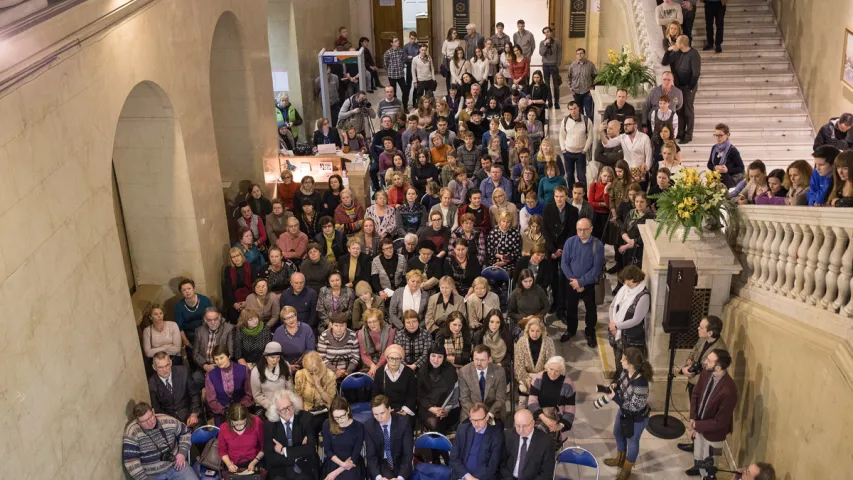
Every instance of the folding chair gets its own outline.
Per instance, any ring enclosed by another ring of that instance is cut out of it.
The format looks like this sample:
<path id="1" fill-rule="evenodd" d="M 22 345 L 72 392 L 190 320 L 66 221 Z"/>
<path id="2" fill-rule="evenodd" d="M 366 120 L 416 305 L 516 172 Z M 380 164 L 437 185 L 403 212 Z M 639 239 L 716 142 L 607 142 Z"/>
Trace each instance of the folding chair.
<path id="1" fill-rule="evenodd" d="M 556 458 L 554 478 L 556 480 L 570 480 L 566 478 L 562 478 L 557 479 L 556 474 L 556 467 L 562 464 L 572 464 L 596 469 L 596 480 L 599 479 L 600 470 L 599 463 L 594 455 L 590 451 L 578 446 L 568 447 L 560 451 Z"/>
<path id="2" fill-rule="evenodd" d="M 421 462 L 414 465 L 414 480 L 451 480 L 452 469 L 446 465 L 439 465 L 427 462 Z M 448 452 L 452 451 L 452 444 L 446 436 L 437 432 L 426 432 L 419 436 L 414 443 L 414 449 L 427 449 Z"/>
<path id="3" fill-rule="evenodd" d="M 202 425 L 191 433 L 191 445 L 200 444 L 199 449 L 199 455 L 209 441 L 218 436 L 219 428 L 212 425 Z M 189 458 L 189 463 L 192 467 L 200 480 L 217 480 L 221 478 L 219 471 L 214 475 L 207 475 L 203 473 L 209 469 L 201 465 L 198 459 L 196 459 L 194 464 L 192 458 Z M 190 452 L 190 457 L 192 457 L 192 449 Z"/>
<path id="4" fill-rule="evenodd" d="M 509 295 L 512 290 L 512 284 L 511 277 L 505 269 L 499 267 L 491 266 L 483 269 L 481 274 L 488 282 L 492 288 L 498 295 L 500 299 L 501 308 L 505 310 L 508 306 Z M 506 291 L 503 290 L 503 285 L 506 285 Z"/>
<path id="5" fill-rule="evenodd" d="M 359 372 L 355 372 L 344 378 L 339 388 L 339 393 L 343 396 L 345 390 L 355 390 L 368 389 L 372 390 L 373 383 L 373 379 L 365 373 Z M 372 418 L 372 413 L 369 402 L 352 402 L 350 405 L 353 414 L 353 418 L 361 423 L 363 423 Z"/>

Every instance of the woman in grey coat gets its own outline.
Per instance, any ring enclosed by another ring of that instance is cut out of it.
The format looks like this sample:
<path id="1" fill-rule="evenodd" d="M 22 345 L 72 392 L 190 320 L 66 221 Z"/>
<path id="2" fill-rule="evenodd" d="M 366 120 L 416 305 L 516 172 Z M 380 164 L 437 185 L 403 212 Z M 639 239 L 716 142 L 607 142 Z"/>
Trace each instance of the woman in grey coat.
<path id="1" fill-rule="evenodd" d="M 435 335 L 443 326 L 448 315 L 454 311 L 458 311 L 467 316 L 467 309 L 464 297 L 455 292 L 455 283 L 452 276 L 444 276 L 439 281 L 439 285 L 440 293 L 435 294 L 430 297 L 428 303 L 426 317 L 426 329 L 430 334 Z"/>
<path id="2" fill-rule="evenodd" d="M 334 271 L 329 275 L 329 286 L 321 288 L 318 296 L 317 305 L 317 310 L 319 321 L 317 330 L 321 333 L 327 329 L 330 316 L 334 313 L 345 313 L 350 320 L 355 299 L 355 292 L 350 288 L 343 285 L 340 272 Z"/>
<path id="3" fill-rule="evenodd" d="M 416 311 L 419 318 L 423 318 L 426 312 L 428 301 L 428 293 L 421 289 L 423 274 L 420 270 L 410 270 L 406 275 L 407 284 L 397 289 L 391 299 L 389 307 L 389 318 L 390 322 L 395 329 L 400 330 L 404 329 L 403 316 L 405 310 L 411 309 Z"/>

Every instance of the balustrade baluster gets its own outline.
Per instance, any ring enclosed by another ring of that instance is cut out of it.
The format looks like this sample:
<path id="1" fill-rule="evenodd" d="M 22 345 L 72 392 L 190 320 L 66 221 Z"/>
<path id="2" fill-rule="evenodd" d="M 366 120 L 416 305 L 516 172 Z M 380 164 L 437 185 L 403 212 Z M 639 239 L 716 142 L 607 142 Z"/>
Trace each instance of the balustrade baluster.
<path id="1" fill-rule="evenodd" d="M 803 231 L 799 224 L 789 224 L 793 233 L 792 240 L 788 249 L 788 255 L 785 267 L 785 283 L 782 290 L 783 295 L 793 297 L 793 291 L 795 286 L 798 252 L 803 240 Z"/>
<path id="2" fill-rule="evenodd" d="M 815 276 L 818 263 L 818 256 L 824 240 L 824 236 L 822 228 L 816 225 L 809 225 L 808 227 L 812 232 L 813 236 L 813 240 L 807 253 L 807 261 L 804 273 L 805 280 L 803 288 L 799 295 L 801 301 L 808 302 L 811 295 L 814 291 L 816 286 L 816 281 Z"/>
<path id="3" fill-rule="evenodd" d="M 845 305 L 851 292 L 851 280 L 853 280 L 853 228 L 844 228 L 848 241 L 847 247 L 841 259 L 841 268 L 839 277 L 837 281 L 839 291 L 836 299 L 831 306 L 834 311 L 840 311 Z"/>
<path id="4" fill-rule="evenodd" d="M 802 232 L 802 240 L 797 251 L 794 287 L 790 294 L 791 298 L 801 300 L 800 294 L 803 290 L 805 281 L 805 273 L 809 249 L 813 238 L 813 233 L 810 227 L 806 225 L 802 225 L 798 227 Z"/>
<path id="5" fill-rule="evenodd" d="M 786 278 L 785 271 L 787 262 L 789 258 L 788 250 L 793 238 L 793 230 L 789 223 L 780 223 L 778 224 L 784 231 L 783 239 L 778 248 L 778 259 L 775 267 L 777 274 L 776 280 L 772 287 L 773 292 L 781 293 L 785 284 Z"/>
<path id="6" fill-rule="evenodd" d="M 738 277 L 741 286 L 746 285 L 749 274 L 749 268 L 747 260 L 747 256 L 749 251 L 749 244 L 753 229 L 751 223 L 746 219 L 742 219 L 741 223 L 739 224 L 738 237 L 735 243 L 736 247 L 736 254 L 742 266 L 742 270 Z"/>
<path id="7" fill-rule="evenodd" d="M 750 277 L 749 283 L 753 285 L 760 285 L 759 281 L 763 270 L 762 267 L 762 261 L 764 250 L 763 246 L 768 234 L 768 229 L 767 222 L 761 220 L 757 221 L 759 230 L 759 234 L 755 243 L 753 261 L 753 265 L 754 269 Z M 766 258 L 764 261 L 764 267 L 766 267 Z"/>
<path id="8" fill-rule="evenodd" d="M 846 233 L 842 227 L 831 227 L 835 238 L 834 247 L 830 253 L 828 271 L 826 275 L 826 290 L 825 294 L 821 300 L 819 306 L 825 309 L 830 309 L 838 295 L 838 279 L 843 255 L 847 246 L 848 238 Z"/>
<path id="9" fill-rule="evenodd" d="M 830 255 L 835 245 L 835 236 L 831 228 L 827 226 L 818 226 L 816 230 L 821 232 L 823 237 L 823 242 L 817 256 L 817 267 L 814 273 L 814 280 L 815 284 L 814 291 L 809 298 L 810 303 L 817 306 L 826 292 L 827 276 L 830 258 Z"/>
<path id="10" fill-rule="evenodd" d="M 761 267 L 761 274 L 756 285 L 762 288 L 767 288 L 768 283 L 767 283 L 770 276 L 771 265 L 775 266 L 775 261 L 772 261 L 772 246 L 777 235 L 775 224 L 777 222 L 767 221 L 765 223 L 767 231 L 766 237 L 762 245 L 762 256 L 760 261 Z"/>

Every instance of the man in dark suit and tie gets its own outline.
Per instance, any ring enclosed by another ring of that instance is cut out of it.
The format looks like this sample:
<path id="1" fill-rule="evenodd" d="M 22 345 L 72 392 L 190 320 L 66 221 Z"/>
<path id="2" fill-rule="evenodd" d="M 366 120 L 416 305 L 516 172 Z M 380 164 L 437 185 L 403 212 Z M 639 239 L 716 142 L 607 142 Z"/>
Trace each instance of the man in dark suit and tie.
<path id="1" fill-rule="evenodd" d="M 189 373 L 183 365 L 173 365 L 172 360 L 166 352 L 157 352 L 152 359 L 155 374 L 150 377 L 148 382 L 151 398 L 151 403 L 155 413 L 169 415 L 192 427 L 198 423 L 202 408 L 200 393 L 195 382 L 190 381 Z"/>
<path id="2" fill-rule="evenodd" d="M 459 381 L 461 410 L 460 421 L 464 422 L 469 417 L 469 412 L 477 402 L 486 404 L 488 420 L 496 425 L 499 431 L 503 431 L 503 421 L 506 399 L 506 376 L 504 370 L 491 362 L 491 349 L 485 345 L 477 345 L 473 350 L 473 362 L 466 365 L 460 369 L 458 377 Z"/>
<path id="3" fill-rule="evenodd" d="M 560 259 L 563 254 L 562 250 L 567 239 L 576 235 L 576 223 L 578 219 L 578 210 L 567 203 L 569 192 L 567 187 L 560 185 L 554 188 L 554 202 L 547 204 L 543 210 L 543 224 L 542 233 L 545 240 L 545 244 L 548 255 L 554 263 L 552 285 L 556 286 L 553 291 L 553 301 L 552 308 L 555 312 L 558 319 L 566 322 L 566 311 L 565 313 L 567 290 L 569 286 L 568 281 L 559 268 Z"/>
<path id="4" fill-rule="evenodd" d="M 373 417 L 364 424 L 367 465 L 369 477 L 376 480 L 406 480 L 412 476 L 413 442 L 413 432 L 409 422 L 405 416 L 392 414 L 388 398 L 383 395 L 376 395 L 371 402 Z"/>
<path id="5" fill-rule="evenodd" d="M 526 409 L 521 409 L 516 412 L 514 417 L 515 429 L 505 431 L 505 449 L 504 462 L 501 469 L 501 480 L 548 480 L 553 478 L 555 463 L 555 454 L 552 441 L 543 431 L 534 427 L 535 423 L 532 413 Z"/>
<path id="6" fill-rule="evenodd" d="M 274 394 L 271 407 L 267 413 L 267 420 L 264 424 L 264 456 L 270 480 L 312 480 L 318 478 L 318 462 L 317 451 L 312 424 L 312 415 L 298 407 L 301 403 L 294 393 L 288 390 L 281 390 Z"/>
<path id="7" fill-rule="evenodd" d="M 466 480 L 496 480 L 501 459 L 503 438 L 500 429 L 489 425 L 489 417 L 487 413 L 487 407 L 484 403 L 478 402 L 473 404 L 467 414 L 470 421 L 459 425 L 450 457 L 450 466 L 452 470 L 452 478 Z"/>

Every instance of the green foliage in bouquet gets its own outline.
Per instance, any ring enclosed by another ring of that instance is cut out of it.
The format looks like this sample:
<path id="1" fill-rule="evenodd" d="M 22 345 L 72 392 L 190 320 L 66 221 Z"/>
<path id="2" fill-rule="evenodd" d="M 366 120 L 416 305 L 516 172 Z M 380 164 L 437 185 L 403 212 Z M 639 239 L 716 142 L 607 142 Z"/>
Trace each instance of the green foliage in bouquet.
<path id="1" fill-rule="evenodd" d="M 675 174 L 673 186 L 659 194 L 650 197 L 656 199 L 657 212 L 656 217 L 657 225 L 656 238 L 665 230 L 671 240 L 677 230 L 682 230 L 682 242 L 686 241 L 690 230 L 694 228 L 701 233 L 706 229 L 716 230 L 731 223 L 737 214 L 736 203 L 727 197 L 727 188 L 720 182 L 720 173 L 709 171 L 700 173 L 694 168 L 684 168 Z"/>
<path id="2" fill-rule="evenodd" d="M 613 50 L 608 50 L 608 56 L 610 63 L 605 64 L 595 79 L 595 83 L 627 90 L 631 96 L 636 97 L 640 86 L 644 84 L 655 85 L 655 77 L 653 72 L 649 67 L 644 64 L 645 58 L 631 53 L 629 48 L 623 45 L 620 54 Z"/>

